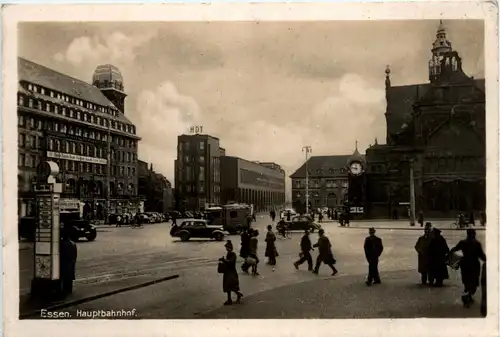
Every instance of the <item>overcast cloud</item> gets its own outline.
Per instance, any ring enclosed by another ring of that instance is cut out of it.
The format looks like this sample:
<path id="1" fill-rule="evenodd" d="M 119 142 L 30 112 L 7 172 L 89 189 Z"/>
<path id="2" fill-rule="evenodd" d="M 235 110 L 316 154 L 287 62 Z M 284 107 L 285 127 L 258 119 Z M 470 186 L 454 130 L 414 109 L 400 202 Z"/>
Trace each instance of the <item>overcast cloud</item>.
<path id="1" fill-rule="evenodd" d="M 89 82 L 97 64 L 114 63 L 123 73 L 127 95 L 125 114 L 137 127 L 142 140 L 139 147 L 139 159 L 154 163 L 155 168 L 173 182 L 177 135 L 186 132 L 190 125 L 203 125 L 204 132 L 219 137 L 228 154 L 251 160 L 273 161 L 283 166 L 289 175 L 303 163 L 302 145 L 312 145 L 314 154 L 351 154 L 358 139 L 360 153 L 377 138 L 380 144 L 385 142 L 385 119 L 384 72 L 386 65 L 390 65 L 393 85 L 427 82 L 427 64 L 438 21 L 338 22 L 315 22 L 167 23 L 49 24 L 33 23 L 20 25 L 19 55 L 33 61 Z M 484 35 L 482 21 L 445 21 L 449 40 L 462 57 L 467 75 L 484 77 Z"/>

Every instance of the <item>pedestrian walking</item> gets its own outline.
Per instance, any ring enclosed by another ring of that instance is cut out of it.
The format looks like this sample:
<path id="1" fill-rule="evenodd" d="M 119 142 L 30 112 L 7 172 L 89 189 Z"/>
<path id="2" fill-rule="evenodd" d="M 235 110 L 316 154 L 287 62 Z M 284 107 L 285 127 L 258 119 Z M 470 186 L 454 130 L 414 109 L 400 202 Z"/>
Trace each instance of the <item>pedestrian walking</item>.
<path id="1" fill-rule="evenodd" d="M 320 266 L 322 262 L 329 266 L 332 270 L 332 276 L 335 276 L 338 272 L 334 265 L 336 262 L 331 249 L 331 244 L 328 238 L 324 234 L 324 230 L 320 229 L 318 232 L 319 235 L 318 242 L 312 246 L 314 247 L 318 247 L 318 256 L 316 260 L 316 264 L 313 273 L 318 274 Z"/>
<path id="2" fill-rule="evenodd" d="M 425 226 L 424 225 L 424 215 L 422 211 L 420 211 L 418 215 L 418 220 L 417 220 L 421 227 Z"/>
<path id="3" fill-rule="evenodd" d="M 476 231 L 471 228 L 467 228 L 467 235 L 466 239 L 462 240 L 454 247 L 450 251 L 450 255 L 457 251 L 462 251 L 463 256 L 460 261 L 461 276 L 464 287 L 464 292 L 462 296 L 462 300 L 465 307 L 469 307 L 473 301 L 473 297 L 477 290 L 480 280 L 480 273 L 481 269 L 479 260 L 486 261 L 486 256 L 480 242 L 476 238 Z"/>
<path id="4" fill-rule="evenodd" d="M 266 234 L 266 239 L 265 237 L 266 244 L 265 257 L 268 257 L 268 264 L 272 266 L 273 266 L 273 271 L 275 270 L 276 262 L 276 257 L 279 256 L 276 246 L 275 241 L 276 243 L 276 235 L 273 233 L 271 224 L 267 226 L 267 228 L 268 232 Z"/>
<path id="5" fill-rule="evenodd" d="M 323 222 L 323 214 L 321 211 L 318 216 L 318 222 L 321 223 Z"/>
<path id="6" fill-rule="evenodd" d="M 227 300 L 223 305 L 231 305 L 232 303 L 231 292 L 234 292 L 237 296 L 236 303 L 240 303 L 243 294 L 240 292 L 238 275 L 236 269 L 236 255 L 233 251 L 233 245 L 230 239 L 225 245 L 227 253 L 226 257 L 219 258 L 219 264 L 218 269 L 219 273 L 223 273 L 223 290 L 227 295 Z"/>
<path id="7" fill-rule="evenodd" d="M 291 221 L 291 212 L 289 211 L 287 211 L 287 216 L 286 214 L 287 221 Z"/>
<path id="8" fill-rule="evenodd" d="M 429 247 L 429 255 L 430 259 L 429 268 L 430 284 L 440 288 L 443 284 L 443 280 L 448 279 L 449 277 L 447 266 L 447 262 L 448 258 L 449 250 L 446 240 L 441 234 L 441 229 L 433 228 L 430 242 Z"/>
<path id="9" fill-rule="evenodd" d="M 122 227 L 122 216 L 118 215 L 117 214 L 116 220 L 117 222 L 116 227 Z"/>
<path id="10" fill-rule="evenodd" d="M 62 229 L 61 234 L 61 238 L 59 251 L 60 259 L 60 274 L 62 294 L 65 297 L 73 292 L 73 281 L 75 280 L 76 272 L 76 264 L 78 253 L 76 244 L 70 239 L 69 234 L 69 229 L 64 228 L 64 224 L 61 224 Z"/>
<path id="11" fill-rule="evenodd" d="M 311 271 L 313 270 L 313 264 L 312 257 L 310 251 L 313 250 L 311 241 L 309 235 L 309 231 L 306 229 L 302 238 L 301 237 L 300 247 L 301 251 L 299 255 L 299 260 L 293 263 L 293 264 L 296 269 L 300 269 L 298 267 L 303 263 L 307 261 L 308 265 L 308 270 Z"/>
<path id="12" fill-rule="evenodd" d="M 421 275 L 421 284 L 425 285 L 430 280 L 429 275 L 429 265 L 430 259 L 429 252 L 429 248 L 431 240 L 431 223 L 427 222 L 424 229 L 424 235 L 419 237 L 415 245 L 415 249 L 418 254 L 418 271 Z"/>
<path id="13" fill-rule="evenodd" d="M 274 222 L 276 217 L 276 212 L 273 210 L 271 210 L 270 215 L 272 222 Z"/>
<path id="14" fill-rule="evenodd" d="M 369 266 L 368 275 L 366 283 L 369 287 L 372 283 L 376 284 L 380 284 L 381 282 L 378 267 L 379 259 L 383 251 L 383 244 L 381 239 L 375 235 L 375 230 L 373 227 L 369 229 L 369 237 L 365 238 L 364 247 L 365 256 L 367 260 Z"/>
<path id="15" fill-rule="evenodd" d="M 251 229 L 250 233 L 249 254 L 248 255 L 247 260 L 252 260 L 246 263 L 252 267 L 252 275 L 255 276 L 259 275 L 258 270 L 258 264 L 260 261 L 258 257 L 258 237 L 259 233 L 258 230 Z"/>
<path id="16" fill-rule="evenodd" d="M 243 258 L 244 262 L 241 267 L 243 271 L 243 272 L 248 273 L 249 266 L 246 261 L 250 251 L 250 233 L 251 229 L 243 229 L 243 230 L 240 237 L 241 237 L 241 241 L 240 256 L 241 257 Z"/>

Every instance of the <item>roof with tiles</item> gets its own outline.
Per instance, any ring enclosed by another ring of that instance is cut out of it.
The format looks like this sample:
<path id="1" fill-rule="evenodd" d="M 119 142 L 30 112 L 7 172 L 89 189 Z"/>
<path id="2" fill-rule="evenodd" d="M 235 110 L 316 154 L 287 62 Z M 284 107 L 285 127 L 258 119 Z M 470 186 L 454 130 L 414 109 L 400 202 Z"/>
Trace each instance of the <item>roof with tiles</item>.
<path id="1" fill-rule="evenodd" d="M 342 155 L 320 156 L 313 156 L 309 158 L 307 163 L 310 176 L 314 176 L 321 175 L 326 176 L 341 173 L 338 171 L 342 168 L 347 169 L 348 163 L 353 156 L 352 154 L 348 155 Z M 305 163 L 289 177 L 293 179 L 298 178 L 305 178 L 306 174 L 306 165 Z M 360 157 L 364 158 L 364 155 L 360 155 Z M 344 173 L 347 174 L 347 171 Z M 318 171 L 320 172 L 318 175 Z"/>
<path id="2" fill-rule="evenodd" d="M 82 100 L 102 106 L 116 108 L 112 102 L 96 87 L 88 83 L 59 72 L 28 60 L 18 57 L 18 78 L 19 82 L 24 81 L 74 97 Z M 126 124 L 132 124 L 130 120 L 121 113 L 119 113 L 116 119 Z M 107 114 L 106 117 L 114 117 Z M 82 108 L 79 105 L 74 107 Z M 22 89 L 23 92 L 27 90 Z M 66 102 L 66 104 L 71 104 Z"/>

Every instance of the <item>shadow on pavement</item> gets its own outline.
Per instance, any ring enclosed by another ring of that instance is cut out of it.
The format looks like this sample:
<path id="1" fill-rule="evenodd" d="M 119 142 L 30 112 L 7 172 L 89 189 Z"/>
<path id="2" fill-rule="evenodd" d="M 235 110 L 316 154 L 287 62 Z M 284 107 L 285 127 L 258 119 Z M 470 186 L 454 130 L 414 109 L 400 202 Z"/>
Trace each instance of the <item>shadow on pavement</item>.
<path id="1" fill-rule="evenodd" d="M 320 279 L 281 287 L 243 298 L 243 304 L 223 307 L 197 316 L 203 319 L 217 318 L 232 319 L 244 318 L 251 319 L 271 319 L 284 318 L 288 319 L 313 318 L 331 319 L 366 318 L 456 318 L 481 317 L 478 303 L 467 309 L 463 308 L 460 298 L 462 287 L 453 280 L 446 280 L 446 286 L 439 288 L 420 285 L 414 271 L 384 272 L 381 285 L 366 286 L 362 277 L 350 275 Z M 476 295 L 477 301 L 480 296 Z"/>

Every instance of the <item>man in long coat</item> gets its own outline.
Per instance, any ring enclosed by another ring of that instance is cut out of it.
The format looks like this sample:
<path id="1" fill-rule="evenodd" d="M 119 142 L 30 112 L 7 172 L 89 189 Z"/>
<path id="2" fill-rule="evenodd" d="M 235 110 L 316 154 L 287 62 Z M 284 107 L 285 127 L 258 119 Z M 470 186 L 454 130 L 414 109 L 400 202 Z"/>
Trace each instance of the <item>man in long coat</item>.
<path id="1" fill-rule="evenodd" d="M 379 259 L 383 251 L 383 245 L 381 239 L 375 235 L 375 230 L 373 227 L 369 229 L 369 236 L 365 240 L 364 244 L 364 248 L 365 256 L 369 265 L 369 270 L 368 277 L 366 283 L 369 287 L 372 283 L 377 284 L 381 283 L 378 267 Z"/>
<path id="2" fill-rule="evenodd" d="M 419 237 L 416 243 L 415 248 L 418 254 L 418 271 L 421 275 L 421 284 L 427 284 L 428 279 L 430 282 L 429 275 L 429 263 L 430 259 L 429 252 L 429 248 L 431 240 L 431 222 L 426 223 L 423 236 Z"/>
<path id="3" fill-rule="evenodd" d="M 245 262 L 243 263 L 241 267 L 243 271 L 247 273 L 249 268 L 249 266 L 246 262 L 246 258 L 248 257 L 250 249 L 250 239 L 251 235 L 250 234 L 251 228 L 247 229 L 244 229 L 241 234 L 241 240 L 240 257 L 242 257 Z"/>
<path id="4" fill-rule="evenodd" d="M 318 241 L 313 247 L 318 247 L 319 254 L 316 261 L 316 265 L 312 273 L 318 274 L 320 266 L 322 262 L 328 265 L 333 270 L 332 276 L 337 275 L 338 271 L 334 266 L 336 261 L 331 250 L 331 244 L 328 238 L 324 234 L 324 230 L 320 229 L 318 232 L 319 236 Z"/>
<path id="5" fill-rule="evenodd" d="M 431 239 L 429 247 L 429 255 L 430 259 L 429 264 L 429 269 L 430 283 L 438 287 L 442 287 L 444 280 L 449 278 L 447 267 L 447 263 L 449 248 L 445 239 L 441 234 L 440 230 L 435 227 L 432 231 Z"/>
<path id="6" fill-rule="evenodd" d="M 61 234 L 60 249 L 60 276 L 63 296 L 67 296 L 73 292 L 73 281 L 75 280 L 77 255 L 77 247 L 75 243 L 70 240 L 68 233 L 68 229 L 62 228 Z"/>

